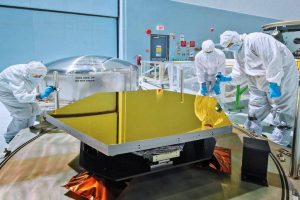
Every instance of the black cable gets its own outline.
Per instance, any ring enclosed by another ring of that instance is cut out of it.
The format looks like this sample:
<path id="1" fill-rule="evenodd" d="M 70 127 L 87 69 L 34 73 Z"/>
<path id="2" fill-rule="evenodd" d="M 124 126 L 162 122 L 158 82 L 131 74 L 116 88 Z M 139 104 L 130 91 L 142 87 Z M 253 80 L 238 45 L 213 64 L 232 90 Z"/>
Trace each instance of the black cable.
<path id="1" fill-rule="evenodd" d="M 289 192 L 285 191 L 288 190 L 288 185 L 286 177 L 284 172 L 280 164 L 275 156 L 271 153 L 270 152 L 270 156 L 275 164 L 277 169 L 279 172 L 281 183 L 285 183 L 283 184 L 282 185 L 282 193 L 281 200 L 286 200 L 284 199 L 288 200 L 289 198 Z"/>
<path id="2" fill-rule="evenodd" d="M 7 163 L 8 160 L 20 150 L 28 144 L 30 143 L 42 135 L 43 134 L 40 134 L 38 135 L 26 142 L 21 145 L 13 151 L 7 156 L 6 156 L 0 164 L 0 170 L 1 170 L 3 166 Z"/>
<path id="3" fill-rule="evenodd" d="M 50 131 L 47 129 L 41 129 L 40 133 L 36 136 L 24 143 L 11 152 L 11 153 L 2 160 L 0 164 L 0 170 L 1 170 L 3 166 L 7 163 L 10 158 L 12 157 L 20 150 L 28 144 L 40 137 L 47 131 Z M 49 129 L 52 130 L 56 128 L 51 128 L 53 129 Z"/>

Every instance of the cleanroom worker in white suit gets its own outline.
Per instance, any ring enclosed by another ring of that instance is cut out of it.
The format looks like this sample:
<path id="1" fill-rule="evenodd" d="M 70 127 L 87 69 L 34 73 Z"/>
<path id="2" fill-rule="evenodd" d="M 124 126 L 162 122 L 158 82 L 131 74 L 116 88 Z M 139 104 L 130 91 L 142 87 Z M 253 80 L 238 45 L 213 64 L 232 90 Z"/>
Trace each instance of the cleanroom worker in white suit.
<path id="1" fill-rule="evenodd" d="M 225 54 L 220 50 L 215 48 L 215 46 L 212 40 L 207 40 L 202 43 L 202 49 L 195 57 L 195 62 L 196 72 L 200 86 L 200 93 L 204 96 L 208 95 L 212 92 L 216 95 L 220 95 L 220 84 L 217 80 L 216 82 L 215 76 L 219 73 L 224 73 L 226 65 L 225 64 Z"/>
<path id="2" fill-rule="evenodd" d="M 270 137 L 273 142 L 286 146 L 290 144 L 290 136 L 294 122 L 295 116 L 298 81 L 298 73 L 294 57 L 288 48 L 283 44 L 267 34 L 261 33 L 253 33 L 240 35 L 236 32 L 232 31 L 225 31 L 220 37 L 220 44 L 225 47 L 235 52 L 236 65 L 233 68 L 232 74 L 228 76 L 218 75 L 216 79 L 222 82 L 229 82 L 230 84 L 237 85 L 243 80 L 247 79 L 250 93 L 248 118 L 244 124 L 245 128 L 259 135 L 262 132 L 261 121 L 265 119 L 270 112 L 273 116 L 273 124 L 275 127 Z"/>
<path id="3" fill-rule="evenodd" d="M 10 142 L 20 130 L 29 127 L 33 125 L 37 115 L 40 114 L 40 110 L 37 101 L 47 98 L 55 89 L 55 87 L 51 86 L 46 87 L 45 91 L 41 93 L 36 93 L 35 90 L 42 79 L 47 75 L 47 69 L 41 62 L 33 61 L 27 64 L 20 64 L 11 66 L 7 68 L 0 73 L 0 100 L 4 105 L 10 113 L 13 118 L 7 129 L 7 131 L 4 136 L 6 143 Z"/>

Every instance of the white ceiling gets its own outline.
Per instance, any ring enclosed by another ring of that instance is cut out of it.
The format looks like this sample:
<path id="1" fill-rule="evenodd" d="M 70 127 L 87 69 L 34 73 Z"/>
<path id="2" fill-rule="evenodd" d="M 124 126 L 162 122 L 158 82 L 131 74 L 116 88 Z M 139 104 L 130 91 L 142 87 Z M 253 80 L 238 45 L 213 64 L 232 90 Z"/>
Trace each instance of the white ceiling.
<path id="1" fill-rule="evenodd" d="M 300 0 L 243 0 L 170 0 L 173 1 L 185 3 L 218 9 L 236 12 L 246 14 L 269 18 L 273 19 L 284 20 L 300 20 Z"/>

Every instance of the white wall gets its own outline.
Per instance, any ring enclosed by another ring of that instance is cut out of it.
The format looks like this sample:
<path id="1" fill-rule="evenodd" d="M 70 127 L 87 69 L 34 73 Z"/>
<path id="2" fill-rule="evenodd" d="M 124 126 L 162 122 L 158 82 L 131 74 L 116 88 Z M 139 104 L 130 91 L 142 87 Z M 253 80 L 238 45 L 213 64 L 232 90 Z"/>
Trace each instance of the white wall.
<path id="1" fill-rule="evenodd" d="M 274 19 L 278 19 L 279 21 L 286 20 L 300 20 L 300 0 L 172 0 L 174 1 L 192 4 L 207 7 L 236 12 L 246 14 Z"/>
<path id="2" fill-rule="evenodd" d="M 118 13 L 118 0 L 0 0 L 0 72 L 8 66 L 18 63 L 27 63 L 32 60 L 39 60 L 45 63 L 68 57 L 84 55 L 97 55 L 117 57 L 118 53 L 117 33 Z"/>
<path id="3" fill-rule="evenodd" d="M 142 55 L 142 60 L 149 60 L 150 58 L 149 50 L 150 46 L 150 37 L 146 35 L 145 31 L 147 28 L 151 28 L 153 34 L 167 34 L 174 33 L 177 38 L 170 41 L 170 59 L 183 59 L 185 58 L 182 53 L 186 54 L 186 48 L 181 48 L 181 54 L 177 53 L 179 38 L 180 35 L 184 35 L 187 41 L 196 41 L 196 47 L 200 47 L 202 42 L 208 38 L 219 44 L 219 35 L 226 30 L 234 30 L 243 33 L 261 31 L 261 26 L 269 23 L 276 22 L 277 20 L 234 12 L 194 5 L 180 3 L 168 0 L 126 0 L 122 6 L 124 13 L 122 11 L 122 26 L 123 30 L 121 36 L 124 36 L 124 46 L 120 49 L 124 49 L 124 58 L 132 62 L 134 62 L 135 55 Z M 165 27 L 164 31 L 156 31 L 156 25 L 161 24 Z M 210 31 L 210 27 L 214 27 L 214 32 Z"/>

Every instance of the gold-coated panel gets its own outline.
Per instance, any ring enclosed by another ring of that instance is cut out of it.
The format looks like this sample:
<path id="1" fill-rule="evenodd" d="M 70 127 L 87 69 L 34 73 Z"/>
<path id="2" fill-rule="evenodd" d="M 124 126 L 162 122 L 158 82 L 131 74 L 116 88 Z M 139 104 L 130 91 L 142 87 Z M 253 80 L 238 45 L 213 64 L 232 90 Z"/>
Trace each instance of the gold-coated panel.
<path id="1" fill-rule="evenodd" d="M 96 93 L 88 97 L 82 99 L 73 103 L 58 109 L 53 112 L 52 114 L 57 115 L 62 115 L 60 114 L 67 115 L 85 114 L 88 113 L 97 113 L 102 112 L 115 111 L 116 109 L 116 94 L 118 93 L 112 92 L 108 93 Z"/>
<path id="2" fill-rule="evenodd" d="M 209 97 L 205 97 L 188 94 L 182 94 L 174 92 L 162 90 L 141 90 L 137 91 L 102 93 L 98 93 L 57 110 L 51 115 L 62 122 L 67 126 L 71 127 L 85 135 L 93 138 L 107 145 L 116 144 L 120 144 L 177 135 L 178 134 L 187 134 L 192 132 L 223 127 L 232 125 L 223 111 L 219 112 L 215 110 L 217 103 L 216 99 Z"/>
<path id="3" fill-rule="evenodd" d="M 116 144 L 117 142 L 117 113 L 108 113 L 110 114 L 95 115 L 91 116 L 75 117 L 63 118 L 59 118 L 60 122 L 61 121 L 68 126 L 69 126 L 93 138 L 106 144 Z"/>
<path id="4" fill-rule="evenodd" d="M 187 94 L 184 95 L 184 100 L 182 101 L 180 93 L 160 90 L 152 90 L 150 91 L 129 92 L 119 93 L 124 97 L 123 105 L 125 108 L 125 112 L 123 113 L 125 128 L 122 130 L 125 135 L 125 142 L 130 142 L 140 140 L 163 137 L 177 134 L 190 132 L 201 127 L 201 122 L 194 113 L 194 102 L 196 96 Z"/>

